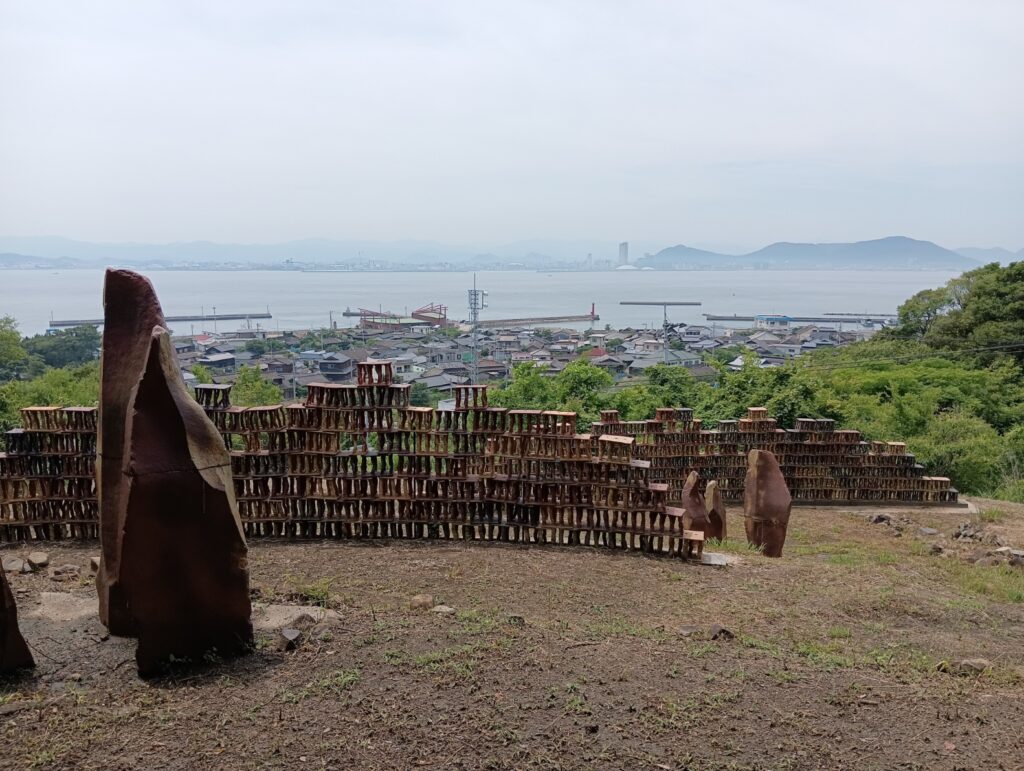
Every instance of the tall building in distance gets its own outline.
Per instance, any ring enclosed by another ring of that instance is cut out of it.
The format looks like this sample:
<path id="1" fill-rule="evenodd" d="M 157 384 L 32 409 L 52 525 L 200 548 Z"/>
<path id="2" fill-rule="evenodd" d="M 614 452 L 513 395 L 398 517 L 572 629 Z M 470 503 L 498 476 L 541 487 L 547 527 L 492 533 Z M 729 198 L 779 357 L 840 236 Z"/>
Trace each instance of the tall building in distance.
<path id="1" fill-rule="evenodd" d="M 620 266 L 629 264 L 629 258 L 628 254 L 629 250 L 629 246 L 628 242 L 621 242 L 619 245 L 619 264 Z"/>

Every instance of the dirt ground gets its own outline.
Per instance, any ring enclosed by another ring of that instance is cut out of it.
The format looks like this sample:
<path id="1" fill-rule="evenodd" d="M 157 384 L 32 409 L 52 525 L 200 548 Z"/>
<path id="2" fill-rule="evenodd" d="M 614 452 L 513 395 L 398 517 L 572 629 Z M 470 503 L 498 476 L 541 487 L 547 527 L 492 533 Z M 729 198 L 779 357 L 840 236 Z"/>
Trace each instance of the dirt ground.
<path id="1" fill-rule="evenodd" d="M 596 549 L 447 543 L 251 542 L 250 557 L 259 646 L 251 656 L 186 668 L 157 681 L 141 681 L 134 670 L 134 642 L 107 637 L 97 618 L 88 564 L 97 544 L 45 545 L 52 566 L 79 564 L 82 578 L 57 581 L 45 572 L 8 575 L 18 602 L 21 626 L 38 662 L 35 672 L 0 683 L 0 767 L 13 768 L 590 769 L 926 769 L 1020 768 L 1024 760 L 1024 569 L 984 555 L 1000 545 L 1024 546 L 1024 507 L 978 501 L 978 511 L 795 509 L 783 559 L 767 560 L 733 539 L 722 546 L 740 561 L 724 569 Z M 278 629 L 311 604 L 334 609 L 293 651 L 277 651 Z M 423 592 L 455 611 L 411 610 L 410 598 Z M 960 672 L 959 660 L 982 658 L 989 664 L 979 675 Z M 954 541 L 951 535 L 968 520 L 981 531 L 971 541 Z M 0 556 L 25 556 L 38 545 L 2 548 Z M 730 530 L 741 536 L 742 520 L 734 511 Z M 712 640 L 713 624 L 729 630 Z"/>

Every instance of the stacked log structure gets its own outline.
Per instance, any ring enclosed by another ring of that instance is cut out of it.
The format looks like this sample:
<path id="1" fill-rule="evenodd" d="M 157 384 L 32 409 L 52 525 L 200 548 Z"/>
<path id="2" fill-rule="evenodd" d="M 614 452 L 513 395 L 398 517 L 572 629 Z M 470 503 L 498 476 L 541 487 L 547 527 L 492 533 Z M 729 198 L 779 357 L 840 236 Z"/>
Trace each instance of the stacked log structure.
<path id="1" fill-rule="evenodd" d="M 263 407 L 231 406 L 229 385 L 197 385 L 195 396 L 223 436 L 230 453 L 239 512 L 248 536 L 355 538 L 433 538 L 600 545 L 620 548 L 679 552 L 682 546 L 682 491 L 690 471 L 697 471 L 702 486 L 715 479 L 724 501 L 741 501 L 748 450 L 763 449 L 776 454 L 795 503 L 956 503 L 957 493 L 946 478 L 928 476 L 902 443 L 865 442 L 857 431 L 835 430 L 832 420 L 798 419 L 793 429 L 781 429 L 763 408 L 751 408 L 745 418 L 706 429 L 689 409 L 660 409 L 651 421 L 623 421 L 615 411 L 604 411 L 588 433 L 579 433 L 575 413 L 490 408 L 485 386 L 456 386 L 454 410 L 409 406 L 410 386 L 394 383 L 389 362 L 361 362 L 356 385 L 311 384 L 304 403 Z M 94 471 L 96 416 L 93 408 L 32 407 L 22 410 L 23 427 L 6 433 L 7 453 L 0 453 L 0 537 L 5 541 L 93 537 L 98 533 Z"/>
<path id="2" fill-rule="evenodd" d="M 98 536 L 98 517 L 95 474 L 97 412 L 95 408 L 75 407 L 29 407 L 21 410 L 22 426 L 6 432 L 6 452 L 0 452 L 0 539 L 7 542 L 27 540 L 54 540 L 66 538 L 94 538 Z"/>
<path id="3" fill-rule="evenodd" d="M 696 470 L 704 484 L 715 479 L 725 501 L 742 501 L 747 453 L 753 449 L 770 450 L 778 460 L 795 503 L 879 503 L 956 504 L 959 495 L 946 477 L 930 477 L 902 442 L 866 442 L 856 430 L 836 430 L 832 419 L 797 418 L 794 429 L 780 429 L 764 407 L 751 407 L 743 419 L 718 421 L 716 429 L 705 430 L 689 409 L 659 409 L 651 421 L 621 421 L 615 411 L 602 412 L 601 420 L 591 426 L 594 434 L 630 436 L 636 439 L 638 456 L 652 462 L 652 481 L 669 483 L 669 504 L 678 505 L 687 474 Z"/>

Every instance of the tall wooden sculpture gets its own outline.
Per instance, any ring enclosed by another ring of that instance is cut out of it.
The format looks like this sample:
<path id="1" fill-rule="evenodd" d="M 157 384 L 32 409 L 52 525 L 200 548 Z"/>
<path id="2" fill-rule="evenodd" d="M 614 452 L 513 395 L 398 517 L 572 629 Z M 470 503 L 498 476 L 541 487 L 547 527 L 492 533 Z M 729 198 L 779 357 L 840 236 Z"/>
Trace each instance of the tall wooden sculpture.
<path id="1" fill-rule="evenodd" d="M 34 667 L 34 660 L 22 636 L 18 625 L 16 604 L 4 571 L 0 568 L 0 628 L 0 673 L 10 672 L 18 669 Z"/>
<path id="2" fill-rule="evenodd" d="M 776 458 L 771 452 L 755 449 L 748 452 L 748 468 L 745 479 L 744 494 L 744 506 L 745 526 L 748 542 L 763 549 L 765 555 L 771 557 L 781 557 L 791 509 L 792 499 Z"/>
<path id="3" fill-rule="evenodd" d="M 683 526 L 685 530 L 698 531 L 707 536 L 710 524 L 704 498 L 699 491 L 699 474 L 695 471 L 691 471 L 682 490 Z M 689 558 L 693 556 L 694 542 L 688 540 L 684 557 Z"/>
<path id="4" fill-rule="evenodd" d="M 101 364 L 100 423 L 97 466 L 102 560 L 97 578 L 101 618 L 113 634 L 138 637 L 137 662 L 142 676 L 156 674 L 169 659 L 194 659 L 210 651 L 228 655 L 249 649 L 252 643 L 246 545 L 234 497 L 230 461 L 223 439 L 188 391 L 181 376 L 157 298 L 148 279 L 129 271 L 108 270 L 104 294 L 105 318 Z"/>
<path id="5" fill-rule="evenodd" d="M 706 534 L 708 538 L 723 540 L 727 537 L 727 519 L 726 510 L 721 492 L 716 481 L 712 479 L 706 486 L 704 498 L 710 524 Z"/>

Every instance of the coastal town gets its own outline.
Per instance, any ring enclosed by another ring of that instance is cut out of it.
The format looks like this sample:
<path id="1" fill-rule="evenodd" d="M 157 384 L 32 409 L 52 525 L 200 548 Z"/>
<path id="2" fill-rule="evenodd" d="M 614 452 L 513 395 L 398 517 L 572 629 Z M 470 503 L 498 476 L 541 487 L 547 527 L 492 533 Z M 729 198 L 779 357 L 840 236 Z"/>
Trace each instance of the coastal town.
<path id="1" fill-rule="evenodd" d="M 683 367 L 696 379 L 714 381 L 722 367 L 738 371 L 748 360 L 762 368 L 776 367 L 809 352 L 843 346 L 870 338 L 881 326 L 840 320 L 832 324 L 806 323 L 784 315 L 757 315 L 748 327 L 736 328 L 717 325 L 667 325 L 661 329 L 639 328 L 577 328 L 518 325 L 499 327 L 452 322 L 442 315 L 417 314 L 420 318 L 381 313 L 362 316 L 356 326 L 284 331 L 257 329 L 198 333 L 173 339 L 185 382 L 233 383 L 243 368 L 257 368 L 262 379 L 279 388 L 285 400 L 303 398 L 310 383 L 349 383 L 354 381 L 358 363 L 370 360 L 390 362 L 397 379 L 412 385 L 425 403 L 444 405 L 455 386 L 503 381 L 517 364 L 532 363 L 541 369 L 543 375 L 553 377 L 581 356 L 609 373 L 616 382 L 642 381 L 647 369 L 660 364 Z"/>

